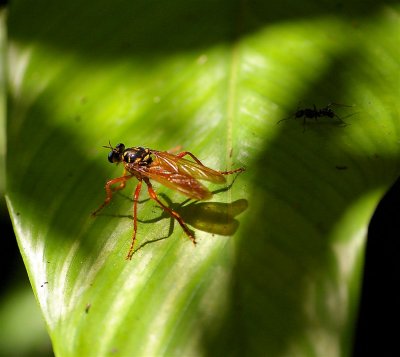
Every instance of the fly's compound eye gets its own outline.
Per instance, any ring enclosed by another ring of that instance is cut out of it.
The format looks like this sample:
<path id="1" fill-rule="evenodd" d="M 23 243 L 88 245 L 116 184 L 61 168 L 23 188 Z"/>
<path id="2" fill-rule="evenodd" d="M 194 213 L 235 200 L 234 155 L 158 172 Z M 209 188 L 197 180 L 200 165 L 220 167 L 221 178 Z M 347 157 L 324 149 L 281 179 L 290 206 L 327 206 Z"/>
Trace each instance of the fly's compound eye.
<path id="1" fill-rule="evenodd" d="M 112 151 L 108 154 L 108 161 L 111 163 L 115 163 L 120 161 L 120 154 L 114 150 Z"/>
<path id="2" fill-rule="evenodd" d="M 109 147 L 113 150 L 108 154 L 108 161 L 111 163 L 117 163 L 122 161 L 122 157 L 125 150 L 125 145 L 121 143 L 117 145 L 116 146 L 115 148 Z"/>

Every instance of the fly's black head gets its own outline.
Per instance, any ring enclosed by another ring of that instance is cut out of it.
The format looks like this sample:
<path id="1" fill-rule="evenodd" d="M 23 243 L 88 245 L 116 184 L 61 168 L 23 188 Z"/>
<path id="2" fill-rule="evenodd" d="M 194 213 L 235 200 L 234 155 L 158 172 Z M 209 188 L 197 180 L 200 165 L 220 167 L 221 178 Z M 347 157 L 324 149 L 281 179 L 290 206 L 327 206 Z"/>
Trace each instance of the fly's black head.
<path id="1" fill-rule="evenodd" d="M 125 150 L 125 145 L 121 143 L 117 145 L 116 145 L 115 149 L 109 142 L 109 146 L 103 146 L 106 148 L 112 149 L 111 150 L 108 155 L 108 161 L 111 163 L 118 163 L 122 161 L 123 161 L 123 154 Z"/>

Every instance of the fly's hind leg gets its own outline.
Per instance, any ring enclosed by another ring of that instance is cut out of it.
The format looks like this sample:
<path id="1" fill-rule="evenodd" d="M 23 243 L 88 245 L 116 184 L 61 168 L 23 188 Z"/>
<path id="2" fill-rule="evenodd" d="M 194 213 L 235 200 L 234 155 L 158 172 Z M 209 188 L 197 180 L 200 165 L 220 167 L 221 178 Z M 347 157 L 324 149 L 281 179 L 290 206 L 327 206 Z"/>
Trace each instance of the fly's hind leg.
<path id="1" fill-rule="evenodd" d="M 181 158 L 182 158 L 187 155 L 188 155 L 197 163 L 202 166 L 205 166 L 195 155 L 190 152 L 186 151 L 178 154 L 176 155 Z M 225 175 L 229 175 L 235 173 L 239 173 L 245 171 L 245 168 L 242 167 L 237 169 L 228 171 L 218 171 L 220 174 Z"/>
<path id="2" fill-rule="evenodd" d="M 245 168 L 244 167 L 240 167 L 240 168 L 228 171 L 217 171 L 223 175 L 228 175 L 236 173 L 239 173 L 245 171 Z"/>
<path id="3" fill-rule="evenodd" d="M 195 246 L 196 244 L 195 235 L 189 229 L 180 215 L 175 211 L 168 207 L 160 201 L 150 182 L 147 178 L 143 178 L 148 188 L 148 191 L 150 198 L 157 202 L 164 211 L 168 212 L 170 216 L 176 220 L 180 225 L 184 231 L 185 233 L 193 243 Z"/>
<path id="4" fill-rule="evenodd" d="M 126 260 L 131 260 L 134 252 L 134 245 L 136 240 L 137 228 L 137 205 L 142 185 L 142 181 L 140 180 L 136 187 L 134 195 L 133 216 L 133 226 L 134 226 L 131 244 L 128 253 L 126 257 Z"/>
<path id="5" fill-rule="evenodd" d="M 188 155 L 197 163 L 202 166 L 205 166 L 195 155 L 190 152 L 186 151 L 182 152 L 176 155 L 177 156 L 180 158 L 182 158 L 187 155 Z"/>

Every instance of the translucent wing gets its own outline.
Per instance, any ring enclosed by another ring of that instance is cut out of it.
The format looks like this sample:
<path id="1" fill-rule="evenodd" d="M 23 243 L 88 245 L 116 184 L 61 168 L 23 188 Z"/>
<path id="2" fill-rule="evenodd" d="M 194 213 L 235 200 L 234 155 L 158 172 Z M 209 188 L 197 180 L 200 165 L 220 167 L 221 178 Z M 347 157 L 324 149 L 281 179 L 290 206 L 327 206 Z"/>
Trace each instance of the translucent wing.
<path id="1" fill-rule="evenodd" d="M 198 199 L 209 199 L 213 194 L 197 180 L 204 180 L 216 183 L 226 183 L 225 177 L 219 172 L 197 163 L 174 155 L 166 152 L 154 151 L 150 151 L 153 155 L 153 160 L 151 164 L 147 166 L 135 166 L 134 170 L 145 176 L 158 182 L 165 186 L 178 191 L 191 198 Z"/>
<path id="2" fill-rule="evenodd" d="M 219 172 L 190 160 L 176 156 L 167 152 L 156 151 L 152 151 L 155 157 L 154 163 L 157 164 L 157 162 L 162 166 L 169 169 L 172 172 L 179 173 L 184 175 L 191 176 L 197 179 L 209 181 L 214 183 L 218 183 L 222 184 L 226 182 L 225 177 Z"/>
<path id="3" fill-rule="evenodd" d="M 208 199 L 212 197 L 212 193 L 197 180 L 192 177 L 175 173 L 161 172 L 154 170 L 158 167 L 146 167 L 142 172 L 142 167 L 138 170 L 145 176 L 156 181 L 165 186 L 178 191 L 183 194 L 191 198 L 201 200 Z"/>

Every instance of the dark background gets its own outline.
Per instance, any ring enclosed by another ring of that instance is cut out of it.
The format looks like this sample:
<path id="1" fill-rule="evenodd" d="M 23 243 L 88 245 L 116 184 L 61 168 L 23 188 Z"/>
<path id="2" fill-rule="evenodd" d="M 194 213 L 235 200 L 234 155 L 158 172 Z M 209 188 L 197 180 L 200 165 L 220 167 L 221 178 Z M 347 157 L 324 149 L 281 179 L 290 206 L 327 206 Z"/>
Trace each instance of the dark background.
<path id="1" fill-rule="evenodd" d="M 356 333 L 354 355 L 358 357 L 371 356 L 392 356 L 399 355 L 398 313 L 399 295 L 398 291 L 399 285 L 398 262 L 397 258 L 400 253 L 397 248 L 400 235 L 400 178 L 399 178 L 378 205 L 370 223 L 369 227 L 364 270 L 363 286 Z"/>

